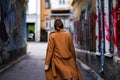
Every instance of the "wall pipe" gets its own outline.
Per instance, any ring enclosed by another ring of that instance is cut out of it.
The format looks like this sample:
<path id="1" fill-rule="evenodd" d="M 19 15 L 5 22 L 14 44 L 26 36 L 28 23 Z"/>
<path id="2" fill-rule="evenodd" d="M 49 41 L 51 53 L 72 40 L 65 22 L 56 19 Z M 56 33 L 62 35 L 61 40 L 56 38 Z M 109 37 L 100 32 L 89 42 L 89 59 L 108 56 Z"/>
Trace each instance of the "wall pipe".
<path id="1" fill-rule="evenodd" d="M 109 0 L 109 16 L 110 20 L 109 18 L 110 30 L 110 53 L 114 54 L 114 34 L 113 21 L 112 8 L 113 10 L 113 0 Z"/>
<path id="2" fill-rule="evenodd" d="M 100 20 L 101 34 L 101 44 L 100 49 L 101 47 L 101 53 L 100 57 L 101 57 L 100 61 L 101 61 L 99 69 L 98 73 L 99 72 L 100 73 L 104 72 L 104 46 L 105 48 L 104 43 L 104 20 L 103 11 L 102 0 L 97 0 L 98 2 L 99 16 Z"/>

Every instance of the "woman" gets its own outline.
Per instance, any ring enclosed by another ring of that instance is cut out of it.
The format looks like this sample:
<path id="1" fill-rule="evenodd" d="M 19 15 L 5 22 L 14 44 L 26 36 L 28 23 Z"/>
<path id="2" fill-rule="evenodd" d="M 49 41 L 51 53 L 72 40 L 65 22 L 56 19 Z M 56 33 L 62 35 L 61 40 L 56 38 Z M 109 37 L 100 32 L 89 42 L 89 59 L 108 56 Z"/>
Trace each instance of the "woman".
<path id="1" fill-rule="evenodd" d="M 46 76 L 46 80 L 82 80 L 81 74 L 80 73 L 77 67 L 76 62 L 75 49 L 74 47 L 72 38 L 70 33 L 65 31 L 63 28 L 63 24 L 61 20 L 60 19 L 56 19 L 54 25 L 55 31 L 51 33 L 50 32 L 49 39 L 47 49 L 45 64 L 44 68 Z"/>

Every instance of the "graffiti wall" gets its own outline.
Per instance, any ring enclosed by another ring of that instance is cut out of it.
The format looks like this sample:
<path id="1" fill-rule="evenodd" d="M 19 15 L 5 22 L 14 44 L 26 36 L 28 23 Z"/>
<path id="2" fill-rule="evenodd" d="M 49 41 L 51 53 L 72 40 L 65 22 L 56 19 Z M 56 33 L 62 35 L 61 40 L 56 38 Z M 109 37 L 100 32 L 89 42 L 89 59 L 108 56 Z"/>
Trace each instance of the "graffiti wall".
<path id="1" fill-rule="evenodd" d="M 3 59 L 7 60 L 11 57 L 11 53 L 8 53 L 15 50 L 18 50 L 25 47 L 26 45 L 26 15 L 25 13 L 26 9 L 26 5 L 27 1 L 25 0 L 0 0 L 0 56 L 1 60 L 5 60 Z"/>
<path id="2" fill-rule="evenodd" d="M 117 20 L 116 27 L 116 36 L 117 34 L 116 38 L 117 36 L 117 40 L 118 52 L 117 53 L 119 54 L 117 54 L 120 58 L 120 1 L 119 0 L 115 0 L 117 1 L 116 6 L 116 16 L 117 14 L 116 19 Z"/>
<path id="3" fill-rule="evenodd" d="M 92 10 L 92 6 L 91 2 L 90 2 L 86 5 L 82 6 L 84 7 L 80 14 L 79 13 L 79 16 L 80 18 L 76 20 L 74 24 L 75 28 L 75 32 L 74 33 L 76 37 L 75 39 L 76 47 L 77 48 L 76 51 L 77 58 L 88 66 L 99 74 L 103 79 L 108 80 L 119 80 L 120 78 L 120 68 L 119 70 L 120 64 L 120 0 L 97 0 L 95 4 L 96 5 L 96 9 Z M 81 5 L 79 4 L 77 6 L 77 3 L 82 3 L 82 2 L 83 1 L 79 2 L 80 1 L 76 2 L 75 6 L 81 7 Z M 74 9 L 74 10 L 79 11 L 79 7 L 78 9 Z M 75 13 L 74 15 L 78 15 L 78 14 Z M 95 1 L 96 0 L 91 0 L 91 1 Z M 75 16 L 74 18 L 76 19 Z"/>
<path id="4" fill-rule="evenodd" d="M 89 3 L 84 9 L 81 13 L 79 20 L 76 21 L 74 27 L 75 25 L 75 34 L 77 38 L 75 41 L 77 45 L 77 49 L 78 48 L 82 50 L 88 51 L 95 52 L 96 48 L 96 41 L 95 43 L 96 39 L 94 38 L 96 38 L 95 34 L 95 30 L 96 16 L 95 11 L 90 11 L 91 7 L 89 7 L 93 4 Z"/>

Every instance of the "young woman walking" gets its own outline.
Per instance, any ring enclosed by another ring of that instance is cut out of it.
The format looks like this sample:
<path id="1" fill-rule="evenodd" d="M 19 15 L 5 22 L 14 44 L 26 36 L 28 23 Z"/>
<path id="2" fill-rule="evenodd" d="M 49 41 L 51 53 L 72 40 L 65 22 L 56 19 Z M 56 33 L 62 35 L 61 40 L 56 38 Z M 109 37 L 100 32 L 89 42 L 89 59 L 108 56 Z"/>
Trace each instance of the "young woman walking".
<path id="1" fill-rule="evenodd" d="M 46 80 L 82 80 L 82 77 L 78 68 L 77 69 L 76 61 L 75 50 L 71 34 L 63 29 L 63 24 L 61 20 L 60 19 L 56 19 L 54 23 L 54 25 L 55 31 L 51 33 L 50 32 L 49 38 L 46 54 L 45 64 L 44 68 L 46 77 Z"/>

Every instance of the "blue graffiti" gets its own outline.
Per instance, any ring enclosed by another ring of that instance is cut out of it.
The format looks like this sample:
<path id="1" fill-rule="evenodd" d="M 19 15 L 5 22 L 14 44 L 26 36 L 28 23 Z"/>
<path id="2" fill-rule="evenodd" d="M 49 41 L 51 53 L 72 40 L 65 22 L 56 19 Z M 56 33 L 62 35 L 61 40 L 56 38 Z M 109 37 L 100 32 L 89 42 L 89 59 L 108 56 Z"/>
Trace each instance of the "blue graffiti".
<path id="1" fill-rule="evenodd" d="M 7 59 L 9 58 L 9 51 L 11 51 L 22 48 L 26 43 L 26 18 L 25 9 L 24 5 L 23 7 L 24 3 L 21 3 L 20 0 L 0 0 L 0 60 L 2 55 L 2 58 Z"/>

